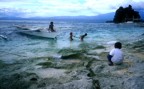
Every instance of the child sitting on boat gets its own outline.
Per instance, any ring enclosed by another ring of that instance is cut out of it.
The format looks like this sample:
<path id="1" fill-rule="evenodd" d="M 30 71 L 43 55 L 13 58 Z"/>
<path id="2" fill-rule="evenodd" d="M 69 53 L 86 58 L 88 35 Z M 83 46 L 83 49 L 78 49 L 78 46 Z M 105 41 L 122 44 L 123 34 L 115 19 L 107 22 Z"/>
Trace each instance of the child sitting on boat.
<path id="1" fill-rule="evenodd" d="M 50 22 L 50 24 L 48 30 L 48 31 L 53 32 L 57 32 L 54 30 L 54 26 L 53 22 Z"/>

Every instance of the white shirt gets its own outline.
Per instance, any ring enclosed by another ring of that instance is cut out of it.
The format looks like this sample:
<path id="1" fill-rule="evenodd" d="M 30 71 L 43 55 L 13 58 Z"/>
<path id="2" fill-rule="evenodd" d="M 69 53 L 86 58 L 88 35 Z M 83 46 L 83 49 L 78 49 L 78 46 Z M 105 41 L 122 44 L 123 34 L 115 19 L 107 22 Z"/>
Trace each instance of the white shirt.
<path id="1" fill-rule="evenodd" d="M 120 50 L 122 49 L 115 48 L 111 50 L 109 54 L 112 56 L 111 62 L 112 61 L 114 63 L 118 64 L 123 62 L 124 56 L 122 51 Z"/>

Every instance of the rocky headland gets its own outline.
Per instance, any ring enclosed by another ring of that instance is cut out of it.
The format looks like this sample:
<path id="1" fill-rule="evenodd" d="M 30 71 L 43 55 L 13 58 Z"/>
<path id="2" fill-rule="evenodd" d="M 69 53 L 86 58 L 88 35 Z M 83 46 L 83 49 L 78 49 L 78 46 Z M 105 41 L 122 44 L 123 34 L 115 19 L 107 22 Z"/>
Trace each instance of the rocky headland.
<path id="1" fill-rule="evenodd" d="M 130 21 L 135 22 L 142 22 L 141 17 L 139 13 L 139 12 L 134 10 L 130 4 L 129 6 L 125 8 L 121 6 L 122 7 L 120 7 L 116 10 L 115 15 L 113 21 L 115 23 L 121 23 Z"/>

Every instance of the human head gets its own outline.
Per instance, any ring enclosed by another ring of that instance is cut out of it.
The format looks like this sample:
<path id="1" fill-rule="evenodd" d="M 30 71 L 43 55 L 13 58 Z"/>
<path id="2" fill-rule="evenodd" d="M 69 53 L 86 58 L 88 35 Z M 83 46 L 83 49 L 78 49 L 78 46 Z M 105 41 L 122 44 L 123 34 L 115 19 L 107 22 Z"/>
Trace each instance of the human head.
<path id="1" fill-rule="evenodd" d="M 71 35 L 74 33 L 70 32 L 70 36 Z"/>
<path id="2" fill-rule="evenodd" d="M 120 42 L 116 42 L 114 46 L 116 48 L 122 49 L 120 48 L 122 48 L 122 44 Z"/>
<path id="3" fill-rule="evenodd" d="M 53 22 L 50 22 L 50 24 L 53 24 Z"/>
<path id="4" fill-rule="evenodd" d="M 85 36 L 87 36 L 87 33 L 85 33 Z"/>

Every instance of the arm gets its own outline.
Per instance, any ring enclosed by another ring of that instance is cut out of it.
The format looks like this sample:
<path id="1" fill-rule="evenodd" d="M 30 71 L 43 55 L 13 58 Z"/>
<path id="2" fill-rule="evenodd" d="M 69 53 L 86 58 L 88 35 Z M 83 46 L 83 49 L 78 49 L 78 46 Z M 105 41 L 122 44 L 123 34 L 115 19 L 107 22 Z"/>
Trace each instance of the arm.
<path id="1" fill-rule="evenodd" d="M 109 55 L 114 56 L 115 50 L 116 49 L 112 49 L 109 54 Z"/>
<path id="2" fill-rule="evenodd" d="M 112 49 L 109 53 L 107 57 L 109 61 L 110 59 L 111 61 L 112 56 L 113 58 L 114 53 L 114 49 Z"/>

